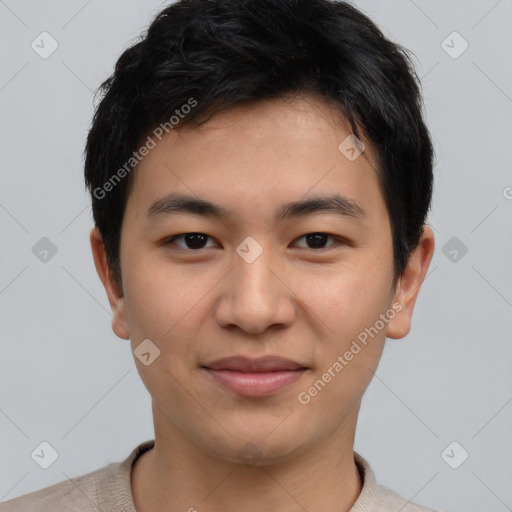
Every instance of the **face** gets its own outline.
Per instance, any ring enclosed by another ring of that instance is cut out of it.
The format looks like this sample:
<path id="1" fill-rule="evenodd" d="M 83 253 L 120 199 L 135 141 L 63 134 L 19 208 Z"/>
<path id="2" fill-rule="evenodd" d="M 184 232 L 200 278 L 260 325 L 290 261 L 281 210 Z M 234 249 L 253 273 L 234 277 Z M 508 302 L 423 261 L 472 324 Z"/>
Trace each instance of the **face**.
<path id="1" fill-rule="evenodd" d="M 318 99 L 306 98 L 270 101 L 239 107 L 215 116 L 202 127 L 186 127 L 168 134 L 139 164 L 127 202 L 121 235 L 121 264 L 123 296 L 102 276 L 114 313 L 114 330 L 119 337 L 130 339 L 133 351 L 146 339 L 149 365 L 134 357 L 139 373 L 153 399 L 155 422 L 212 455 L 235 462 L 246 450 L 256 452 L 261 463 L 293 457 L 330 439 L 353 436 L 360 400 L 378 364 L 386 335 L 396 338 L 406 334 L 416 292 L 406 300 L 393 286 L 393 253 L 390 221 L 376 173 L 374 154 L 367 140 L 365 155 L 350 159 L 338 148 L 351 132 L 339 113 Z M 216 208 L 188 208 L 178 197 L 213 203 Z M 218 361 L 231 356 L 244 359 Z"/>

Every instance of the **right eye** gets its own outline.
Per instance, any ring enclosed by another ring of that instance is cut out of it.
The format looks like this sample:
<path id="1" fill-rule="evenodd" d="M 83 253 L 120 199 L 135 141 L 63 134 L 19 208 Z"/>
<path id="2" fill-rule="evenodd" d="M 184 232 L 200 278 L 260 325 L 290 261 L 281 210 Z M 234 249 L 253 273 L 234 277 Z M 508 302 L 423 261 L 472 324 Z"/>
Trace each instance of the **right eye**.
<path id="1" fill-rule="evenodd" d="M 171 237 L 166 240 L 164 245 L 169 245 L 173 244 L 178 246 L 180 249 L 187 250 L 197 251 L 197 250 L 205 248 L 205 243 L 208 241 L 206 240 L 213 237 L 211 237 L 203 233 L 193 232 L 190 233 L 186 233 L 175 235 Z M 177 240 L 183 240 L 186 246 L 184 247 L 174 243 Z"/>

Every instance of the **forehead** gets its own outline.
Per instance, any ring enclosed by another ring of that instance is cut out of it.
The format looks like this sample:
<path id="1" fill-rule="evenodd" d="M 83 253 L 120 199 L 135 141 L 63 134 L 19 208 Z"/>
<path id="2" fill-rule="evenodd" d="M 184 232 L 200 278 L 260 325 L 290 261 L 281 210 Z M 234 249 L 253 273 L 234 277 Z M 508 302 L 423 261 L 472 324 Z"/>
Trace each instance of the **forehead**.
<path id="1" fill-rule="evenodd" d="M 201 127 L 189 125 L 169 133 L 145 156 L 136 169 L 126 211 L 134 210 L 138 218 L 155 216 L 156 203 L 164 201 L 166 196 L 175 193 L 204 200 L 238 216 L 253 217 L 267 215 L 269 220 L 278 212 L 277 206 L 311 197 L 341 196 L 362 210 L 386 215 L 375 166 L 373 147 L 365 140 L 365 153 L 355 159 L 349 159 L 340 147 L 351 133 L 349 124 L 337 109 L 325 102 L 312 97 L 297 97 L 246 104 L 215 115 Z"/>

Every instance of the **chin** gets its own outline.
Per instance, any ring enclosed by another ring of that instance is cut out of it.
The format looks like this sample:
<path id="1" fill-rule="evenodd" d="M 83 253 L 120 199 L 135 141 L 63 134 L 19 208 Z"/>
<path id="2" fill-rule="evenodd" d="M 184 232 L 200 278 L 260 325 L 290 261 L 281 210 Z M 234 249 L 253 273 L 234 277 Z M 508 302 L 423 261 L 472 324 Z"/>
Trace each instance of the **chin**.
<path id="1" fill-rule="evenodd" d="M 225 428 L 231 435 L 227 434 L 220 439 L 204 439 L 202 444 L 213 456 L 224 461 L 249 466 L 267 466 L 285 462 L 292 459 L 307 449 L 308 443 L 307 439 L 297 437 L 298 427 L 291 432 L 289 424 L 279 432 L 275 422 L 260 429 L 244 427 L 243 432 L 236 433 L 233 427 Z"/>

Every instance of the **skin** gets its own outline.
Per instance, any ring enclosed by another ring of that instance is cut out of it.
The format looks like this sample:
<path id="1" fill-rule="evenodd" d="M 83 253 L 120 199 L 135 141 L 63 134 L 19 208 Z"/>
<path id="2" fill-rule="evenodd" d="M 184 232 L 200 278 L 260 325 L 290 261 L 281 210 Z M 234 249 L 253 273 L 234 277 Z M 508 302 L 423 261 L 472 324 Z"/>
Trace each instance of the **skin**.
<path id="1" fill-rule="evenodd" d="M 206 511 L 349 511 L 361 491 L 362 483 L 353 458 L 353 443 L 361 399 L 377 367 L 387 337 L 402 338 L 409 332 L 414 305 L 434 251 L 433 231 L 427 226 L 398 284 L 394 287 L 391 225 L 375 170 L 375 156 L 368 140 L 365 154 L 351 163 L 337 148 L 351 131 L 339 112 L 320 99 L 300 96 L 240 106 L 216 115 L 200 128 L 190 125 L 169 133 L 139 164 L 127 202 L 121 235 L 122 294 L 108 266 L 99 230 L 93 228 L 90 238 L 95 264 L 113 311 L 113 330 L 121 339 L 130 339 L 132 351 L 145 339 L 150 339 L 162 352 L 148 367 L 135 358 L 137 369 L 152 398 L 156 447 L 139 458 L 130 477 L 134 501 L 139 512 L 202 510 Z M 219 386 L 200 366 L 219 358 L 234 354 L 247 356 L 280 355 L 310 368 L 295 383 L 266 398 L 243 398 Z M 355 200 L 367 212 L 364 220 L 324 213 L 275 222 L 274 213 L 283 203 L 336 192 Z M 222 220 L 189 214 L 163 216 L 151 224 L 145 215 L 152 202 L 171 192 L 179 192 L 208 200 L 231 210 L 233 216 Z M 349 347 L 358 334 L 374 324 L 394 304 L 401 304 L 401 310 L 306 406 L 297 400 L 298 393 L 308 390 Z M 235 250 L 248 235 L 254 238 L 264 251 L 253 263 L 247 263 Z M 194 232 L 207 234 L 203 248 L 194 249 L 182 238 L 169 242 L 171 236 Z M 255 446 L 258 454 L 253 464 L 246 464 L 237 454 L 248 442 Z M 318 249 L 303 236 L 312 233 L 331 234 Z M 349 243 L 336 242 L 339 236 Z"/>

